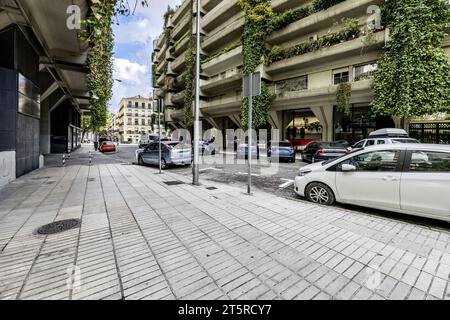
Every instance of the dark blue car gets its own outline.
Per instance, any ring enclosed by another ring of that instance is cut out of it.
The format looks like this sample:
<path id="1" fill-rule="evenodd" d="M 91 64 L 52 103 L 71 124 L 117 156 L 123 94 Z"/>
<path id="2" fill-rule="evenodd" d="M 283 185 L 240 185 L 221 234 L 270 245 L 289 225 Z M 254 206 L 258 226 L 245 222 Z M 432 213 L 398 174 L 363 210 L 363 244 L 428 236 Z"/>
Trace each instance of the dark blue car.
<path id="1" fill-rule="evenodd" d="M 280 142 L 269 142 L 267 150 L 268 157 L 273 159 L 277 158 L 281 160 L 287 160 L 293 162 L 295 162 L 295 155 L 296 157 L 295 151 L 292 145 L 289 141 L 282 141 Z"/>

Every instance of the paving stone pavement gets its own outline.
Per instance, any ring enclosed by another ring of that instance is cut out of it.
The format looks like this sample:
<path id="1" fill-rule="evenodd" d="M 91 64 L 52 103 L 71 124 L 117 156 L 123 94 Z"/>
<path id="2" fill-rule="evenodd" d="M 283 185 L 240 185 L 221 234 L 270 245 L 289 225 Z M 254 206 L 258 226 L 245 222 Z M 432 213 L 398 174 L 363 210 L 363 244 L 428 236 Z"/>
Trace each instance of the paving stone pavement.
<path id="1" fill-rule="evenodd" d="M 242 190 L 226 185 L 214 185 L 217 190 L 207 190 L 211 185 L 193 186 L 182 176 L 167 171 L 160 176 L 154 168 L 106 162 L 88 167 L 80 161 L 66 167 L 47 167 L 20 178 L 0 191 L 0 299 L 321 299 L 450 299 L 450 232 L 340 208 L 318 206 L 301 201 L 294 201 L 257 191 L 249 198 Z M 57 220 L 82 218 L 81 227 L 55 235 L 43 236 L 32 233 L 40 226 Z M 163 182 L 176 180 L 187 184 L 169 186 Z M 83 149 L 74 155 L 86 154 Z"/>

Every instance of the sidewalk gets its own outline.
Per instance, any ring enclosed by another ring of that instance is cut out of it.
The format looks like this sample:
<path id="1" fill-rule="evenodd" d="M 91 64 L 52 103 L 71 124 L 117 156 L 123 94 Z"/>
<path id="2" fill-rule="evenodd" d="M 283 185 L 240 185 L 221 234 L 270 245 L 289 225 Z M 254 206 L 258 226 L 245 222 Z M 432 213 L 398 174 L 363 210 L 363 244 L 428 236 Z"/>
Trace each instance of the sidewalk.
<path id="1" fill-rule="evenodd" d="M 300 201 L 293 201 L 256 191 L 253 197 L 246 196 L 243 191 L 227 185 L 204 185 L 194 188 L 185 177 L 167 171 L 160 176 L 155 168 L 113 163 L 87 165 L 73 164 L 66 167 L 47 167 L 20 178 L 0 192 L 0 299 L 450 299 L 450 232 L 432 229 L 390 219 L 332 207 L 326 208 Z M 52 221 L 82 218 L 81 227 L 57 234 L 45 236 L 32 233 L 39 227 Z M 165 184 L 174 181 L 186 183 L 177 185 Z M 87 150 L 81 149 L 76 154 L 85 154 Z M 105 156 L 96 154 L 98 160 Z"/>

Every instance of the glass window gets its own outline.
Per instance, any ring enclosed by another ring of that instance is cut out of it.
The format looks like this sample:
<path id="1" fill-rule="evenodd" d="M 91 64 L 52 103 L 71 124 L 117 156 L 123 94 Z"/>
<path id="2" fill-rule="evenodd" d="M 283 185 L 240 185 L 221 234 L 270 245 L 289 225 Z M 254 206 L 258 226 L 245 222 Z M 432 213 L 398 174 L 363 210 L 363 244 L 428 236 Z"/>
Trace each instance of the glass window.
<path id="1" fill-rule="evenodd" d="M 148 109 L 151 109 L 151 105 L 152 104 L 148 103 Z"/>
<path id="2" fill-rule="evenodd" d="M 135 119 L 135 123 L 134 121 L 135 125 L 138 125 L 138 119 Z"/>
<path id="3" fill-rule="evenodd" d="M 450 153 L 439 152 L 421 151 L 413 151 L 410 166 L 410 171 L 415 172 L 450 172 Z"/>
<path id="4" fill-rule="evenodd" d="M 145 105 L 146 107 L 145 103 L 142 103 L 141 105 L 143 110 L 144 108 L 145 110 Z"/>
<path id="5" fill-rule="evenodd" d="M 367 140 L 366 146 L 371 146 L 375 145 L 375 140 Z"/>
<path id="6" fill-rule="evenodd" d="M 359 142 L 353 146 L 355 147 L 353 148 L 362 148 L 364 145 L 365 141 L 361 141 Z"/>
<path id="7" fill-rule="evenodd" d="M 378 67 L 377 63 L 368 63 L 370 64 L 366 64 L 355 66 L 354 69 L 354 81 L 359 81 L 367 79 L 371 79 L 373 76 Z"/>
<path id="8" fill-rule="evenodd" d="M 145 125 L 145 119 L 141 119 L 141 124 L 144 125 Z"/>
<path id="9" fill-rule="evenodd" d="M 378 144 L 380 145 L 385 144 L 385 141 L 383 140 L 378 140 L 377 143 Z"/>
<path id="10" fill-rule="evenodd" d="M 135 108 L 137 109 L 139 105 L 138 102 L 135 102 Z"/>
<path id="11" fill-rule="evenodd" d="M 349 82 L 349 72 L 348 68 L 344 68 L 342 69 L 334 70 L 333 73 L 333 81 L 334 85 L 345 83 Z"/>
<path id="12" fill-rule="evenodd" d="M 340 166 L 343 164 L 348 164 L 352 165 L 356 167 L 356 171 L 365 172 L 391 172 L 396 171 L 397 166 L 400 154 L 400 150 L 390 150 L 388 151 L 377 151 L 361 154 L 353 157 L 341 163 Z"/>

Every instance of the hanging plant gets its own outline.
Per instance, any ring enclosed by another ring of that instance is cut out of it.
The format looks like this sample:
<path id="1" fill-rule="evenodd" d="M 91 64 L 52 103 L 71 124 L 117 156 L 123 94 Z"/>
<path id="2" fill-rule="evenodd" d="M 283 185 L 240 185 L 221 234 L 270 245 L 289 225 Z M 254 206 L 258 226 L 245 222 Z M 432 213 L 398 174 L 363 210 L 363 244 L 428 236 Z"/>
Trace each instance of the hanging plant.
<path id="1" fill-rule="evenodd" d="M 402 117 L 411 117 L 442 112 L 448 112 L 450 108 L 450 65 L 447 54 L 441 46 L 445 35 L 445 29 L 450 22 L 450 7 L 448 2 L 440 0 L 389 0 L 384 9 L 384 18 L 391 31 L 390 40 L 387 44 L 385 51 L 378 63 L 378 68 L 373 79 L 374 95 L 372 109 L 376 115 L 388 115 Z"/>
<path id="2" fill-rule="evenodd" d="M 185 87 L 184 104 L 184 119 L 185 125 L 188 130 L 192 131 L 194 122 L 193 108 L 194 94 L 194 84 L 196 61 L 196 56 L 195 52 L 196 48 L 196 39 L 192 33 L 189 37 L 188 47 L 185 53 L 185 58 L 186 64 L 185 71 L 182 76 Z M 192 21 L 191 19 L 189 30 L 192 30 Z"/>
<path id="3" fill-rule="evenodd" d="M 261 85 L 261 95 L 254 97 L 252 101 L 252 109 L 253 129 L 258 129 L 264 127 L 267 123 L 267 119 L 272 107 L 274 96 L 270 93 L 269 88 L 267 84 L 263 82 Z M 241 121 L 243 129 L 248 129 L 248 98 L 244 98 L 243 103 L 241 109 Z"/>
<path id="4" fill-rule="evenodd" d="M 350 104 L 351 94 L 352 88 L 351 84 L 347 82 L 348 83 L 342 83 L 338 85 L 336 95 L 337 110 L 344 113 L 345 114 L 350 114 L 351 110 L 350 109 L 351 105 Z"/>

